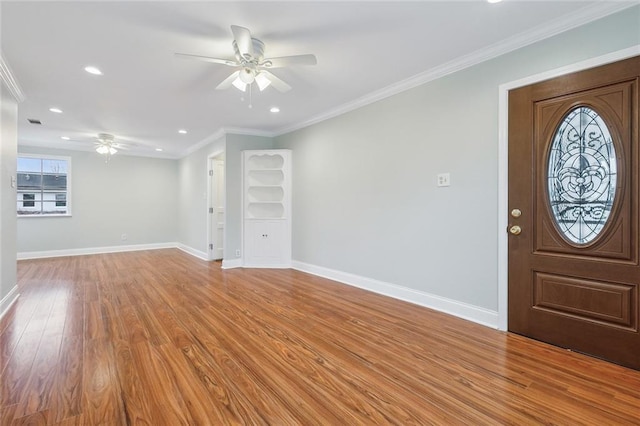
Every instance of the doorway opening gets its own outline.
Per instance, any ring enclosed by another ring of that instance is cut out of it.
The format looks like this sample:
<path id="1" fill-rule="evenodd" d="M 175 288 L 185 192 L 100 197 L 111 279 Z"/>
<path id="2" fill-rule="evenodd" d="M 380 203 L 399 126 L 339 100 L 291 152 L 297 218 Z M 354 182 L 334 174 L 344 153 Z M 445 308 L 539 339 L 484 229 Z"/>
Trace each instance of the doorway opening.
<path id="1" fill-rule="evenodd" d="M 224 257 L 224 243 L 225 239 L 224 235 L 225 225 L 225 158 L 224 153 L 220 153 L 209 158 L 208 165 L 208 197 L 209 201 L 208 206 L 208 260 L 222 260 Z"/>

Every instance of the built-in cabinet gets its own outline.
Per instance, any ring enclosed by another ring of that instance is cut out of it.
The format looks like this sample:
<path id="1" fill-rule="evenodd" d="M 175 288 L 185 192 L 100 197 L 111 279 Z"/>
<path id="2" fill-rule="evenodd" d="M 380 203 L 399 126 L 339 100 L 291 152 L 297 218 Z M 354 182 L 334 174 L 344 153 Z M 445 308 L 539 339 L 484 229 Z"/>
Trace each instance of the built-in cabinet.
<path id="1" fill-rule="evenodd" d="M 291 150 L 257 150 L 243 151 L 243 266 L 250 267 L 262 267 L 287 268 L 291 266 Z"/>

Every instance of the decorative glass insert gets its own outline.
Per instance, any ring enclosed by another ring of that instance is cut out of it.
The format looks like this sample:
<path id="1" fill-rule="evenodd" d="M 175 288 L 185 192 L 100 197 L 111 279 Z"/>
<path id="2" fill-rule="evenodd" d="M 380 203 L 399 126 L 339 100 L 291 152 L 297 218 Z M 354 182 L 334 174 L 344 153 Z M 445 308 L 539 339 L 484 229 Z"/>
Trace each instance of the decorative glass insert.
<path id="1" fill-rule="evenodd" d="M 605 226 L 610 216 L 615 196 L 617 180 L 617 166 L 614 146 L 611 135 L 605 123 L 599 114 L 591 108 L 581 106 L 570 111 L 560 124 L 554 136 L 549 156 L 548 187 L 551 209 L 558 227 L 567 239 L 576 244 L 587 244 L 596 238 Z"/>

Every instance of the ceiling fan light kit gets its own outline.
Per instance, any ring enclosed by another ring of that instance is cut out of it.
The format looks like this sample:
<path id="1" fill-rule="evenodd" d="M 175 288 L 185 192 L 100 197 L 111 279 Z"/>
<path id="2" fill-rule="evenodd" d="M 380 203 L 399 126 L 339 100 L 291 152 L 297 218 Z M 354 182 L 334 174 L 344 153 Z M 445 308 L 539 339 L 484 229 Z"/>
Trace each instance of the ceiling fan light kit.
<path id="1" fill-rule="evenodd" d="M 224 90 L 232 86 L 243 92 L 255 82 L 260 91 L 264 91 L 267 87 L 272 86 L 277 90 L 284 93 L 291 90 L 291 86 L 267 70 L 269 69 L 300 65 L 317 65 L 317 58 L 311 54 L 296 55 L 273 58 L 264 58 L 265 45 L 261 40 L 252 37 L 249 29 L 232 24 L 231 28 L 234 38 L 232 45 L 234 52 L 235 60 L 208 57 L 204 56 L 180 53 L 176 53 L 176 56 L 230 66 L 239 68 L 217 86 L 215 90 Z"/>
<path id="2" fill-rule="evenodd" d="M 110 156 L 115 154 L 118 152 L 114 145 L 114 136 L 109 134 L 104 133 L 100 133 L 97 137 L 98 142 L 96 146 L 96 152 L 102 155 L 107 156 L 105 162 L 109 162 Z"/>
<path id="3" fill-rule="evenodd" d="M 96 151 L 100 154 L 105 155 L 112 155 L 118 152 L 117 151 L 117 150 L 111 146 L 105 145 L 100 145 L 96 147 Z"/>

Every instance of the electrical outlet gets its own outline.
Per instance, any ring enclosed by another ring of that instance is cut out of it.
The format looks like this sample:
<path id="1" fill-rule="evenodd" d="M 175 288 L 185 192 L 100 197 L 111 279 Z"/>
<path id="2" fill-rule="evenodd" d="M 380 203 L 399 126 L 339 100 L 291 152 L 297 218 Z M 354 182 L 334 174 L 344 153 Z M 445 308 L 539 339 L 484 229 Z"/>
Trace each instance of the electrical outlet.
<path id="1" fill-rule="evenodd" d="M 238 248 L 235 253 L 236 257 L 240 257 L 241 256 L 241 252 Z"/>
<path id="2" fill-rule="evenodd" d="M 128 239 L 128 235 L 126 233 L 122 233 L 124 234 L 121 234 L 121 239 L 122 241 L 126 241 Z"/>
<path id="3" fill-rule="evenodd" d="M 443 187 L 450 186 L 450 173 L 442 173 L 437 175 L 437 186 L 439 187 Z"/>

